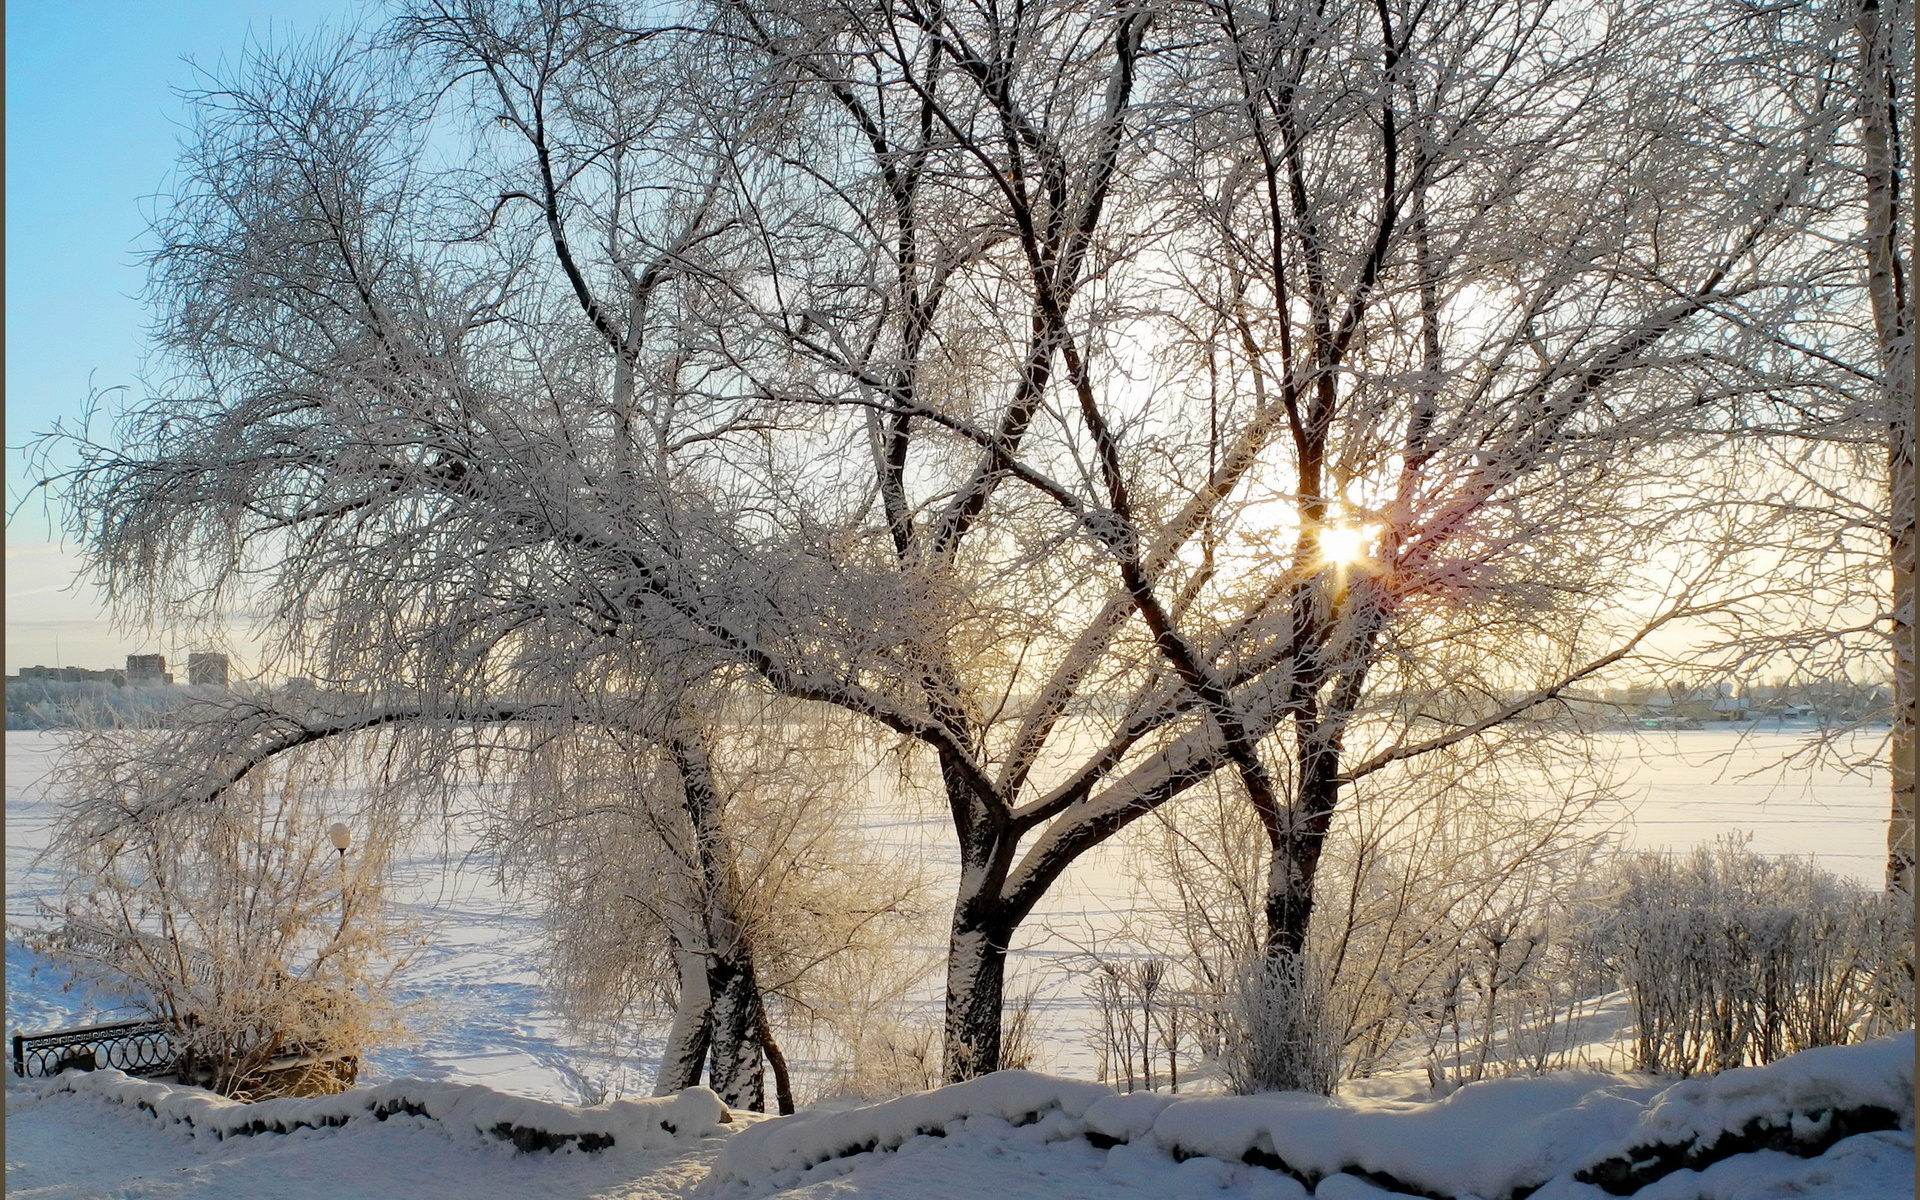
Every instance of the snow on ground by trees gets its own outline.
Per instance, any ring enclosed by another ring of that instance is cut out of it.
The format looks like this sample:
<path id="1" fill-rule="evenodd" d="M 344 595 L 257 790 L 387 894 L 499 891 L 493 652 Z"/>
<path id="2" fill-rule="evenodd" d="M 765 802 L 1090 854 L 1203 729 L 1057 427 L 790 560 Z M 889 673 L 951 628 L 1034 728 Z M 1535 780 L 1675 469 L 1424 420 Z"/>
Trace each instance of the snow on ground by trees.
<path id="1" fill-rule="evenodd" d="M 1013 1071 L 857 1109 L 770 1119 L 729 1113 L 703 1088 L 669 1098 L 581 1108 L 504 1096 L 488 1089 L 401 1081 L 340 1096 L 239 1105 L 193 1089 L 136 1081 L 110 1070 L 15 1084 L 8 1089 L 9 1193 L 46 1199 L 100 1195 L 229 1197 L 408 1196 L 690 1197 L 857 1196 L 881 1200 L 1108 1196 L 1352 1200 L 1377 1195 L 1603 1200 L 1609 1163 L 1658 1172 L 1629 1191 L 1648 1200 L 1737 1200 L 1793 1196 L 1832 1200 L 1883 1200 L 1911 1193 L 1914 1041 L 1911 1033 L 1865 1044 L 1808 1051 L 1776 1063 L 1663 1087 L 1651 1079 L 1573 1073 L 1471 1084 L 1438 1101 L 1339 1101 L 1297 1094 L 1242 1097 L 1115 1094 L 1103 1086 Z M 581 1152 L 580 1133 L 612 1140 Z"/>

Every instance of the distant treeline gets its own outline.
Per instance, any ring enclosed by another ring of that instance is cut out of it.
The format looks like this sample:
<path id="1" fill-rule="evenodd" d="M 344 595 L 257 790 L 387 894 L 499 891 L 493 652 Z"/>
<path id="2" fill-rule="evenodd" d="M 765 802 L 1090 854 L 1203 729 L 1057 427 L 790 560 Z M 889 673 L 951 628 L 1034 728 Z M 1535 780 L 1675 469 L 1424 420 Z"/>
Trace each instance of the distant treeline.
<path id="1" fill-rule="evenodd" d="M 33 730 L 83 728 L 121 728 L 164 725 L 169 714 L 187 701 L 223 691 L 214 687 L 160 684 L 124 686 L 105 681 L 64 681 L 8 677 L 5 689 L 6 730 Z"/>

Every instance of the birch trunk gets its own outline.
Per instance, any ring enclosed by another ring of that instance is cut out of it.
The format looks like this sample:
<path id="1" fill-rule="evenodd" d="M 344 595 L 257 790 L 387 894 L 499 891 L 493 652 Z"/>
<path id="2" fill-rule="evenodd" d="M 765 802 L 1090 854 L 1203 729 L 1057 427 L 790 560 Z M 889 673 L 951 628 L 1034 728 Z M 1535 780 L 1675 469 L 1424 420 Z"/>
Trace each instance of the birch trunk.
<path id="1" fill-rule="evenodd" d="M 1914 729 L 1913 580 L 1915 532 L 1913 318 L 1908 262 L 1902 262 L 1900 241 L 1901 165 L 1899 161 L 1897 71 L 1893 58 L 1901 5 L 1885 11 L 1880 0 L 1862 0 L 1856 26 L 1861 45 L 1860 112 L 1866 181 L 1866 248 L 1869 289 L 1878 347 L 1889 434 L 1890 542 L 1893 696 L 1891 796 L 1886 880 L 1889 890 L 1912 895 L 1914 863 Z"/>

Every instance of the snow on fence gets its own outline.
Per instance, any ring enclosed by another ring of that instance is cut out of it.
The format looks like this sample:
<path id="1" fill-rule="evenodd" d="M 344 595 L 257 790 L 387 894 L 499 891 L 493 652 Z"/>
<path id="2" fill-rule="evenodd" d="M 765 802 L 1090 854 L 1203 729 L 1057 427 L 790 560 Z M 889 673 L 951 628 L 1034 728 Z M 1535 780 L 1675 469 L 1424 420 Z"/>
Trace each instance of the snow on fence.
<path id="1" fill-rule="evenodd" d="M 62 1092 L 96 1098 L 137 1109 L 195 1136 L 232 1137 L 341 1126 L 358 1119 L 384 1121 L 402 1114 L 434 1120 L 452 1134 L 467 1132 L 512 1143 L 521 1153 L 574 1147 L 591 1152 L 617 1146 L 630 1150 L 663 1151 L 721 1131 L 733 1118 L 712 1090 L 696 1086 L 669 1097 L 616 1101 L 592 1107 L 575 1107 L 505 1094 L 483 1086 L 441 1083 L 407 1079 L 320 1097 L 280 1098 L 249 1103 L 231 1100 L 204 1089 L 140 1080 L 112 1068 L 89 1072 L 67 1072 L 31 1086 L 42 1097 Z"/>
<path id="2" fill-rule="evenodd" d="M 833 1160 L 897 1148 L 914 1137 L 944 1137 L 983 1117 L 1040 1127 L 1044 1141 L 1083 1137 L 1101 1148 L 1131 1143 L 1156 1148 L 1176 1159 L 1207 1157 L 1262 1166 L 1290 1175 L 1311 1190 L 1333 1175 L 1353 1176 L 1394 1192 L 1432 1197 L 1521 1200 L 1551 1183 L 1549 1195 L 1629 1194 L 1660 1177 L 1763 1148 L 1812 1158 L 1853 1134 L 1913 1127 L 1913 1033 L 1868 1043 L 1811 1050 L 1771 1064 L 1665 1085 L 1648 1077 L 1565 1073 L 1473 1083 L 1438 1101 L 1376 1103 L 1364 1108 L 1305 1094 L 1193 1097 L 1143 1092 L 1116 1094 L 1102 1086 L 1014 1071 L 850 1111 L 784 1118 L 743 1129 L 728 1141 L 702 1191 L 711 1195 L 748 1196 L 799 1185 L 808 1171 Z"/>

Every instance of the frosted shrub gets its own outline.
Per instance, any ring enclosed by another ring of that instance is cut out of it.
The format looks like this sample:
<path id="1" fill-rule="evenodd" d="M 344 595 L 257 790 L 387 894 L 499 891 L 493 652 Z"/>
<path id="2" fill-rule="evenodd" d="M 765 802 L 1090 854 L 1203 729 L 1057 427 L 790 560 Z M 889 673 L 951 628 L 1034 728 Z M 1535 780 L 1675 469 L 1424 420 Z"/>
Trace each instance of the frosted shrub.
<path id="1" fill-rule="evenodd" d="M 401 934 L 387 910 L 385 876 L 399 831 L 371 812 L 354 817 L 351 853 L 337 854 L 327 833 L 339 813 L 326 810 L 321 775 L 259 771 L 212 799 L 182 799 L 159 788 L 144 746 L 159 734 L 96 735 L 72 750 L 60 770 L 68 800 L 49 853 L 71 873 L 65 894 L 42 909 L 43 924 L 28 939 L 94 983 L 124 991 L 169 1026 L 187 1079 L 242 1098 L 288 1090 L 336 1090 L 352 1083 L 358 1056 L 403 1032 L 387 988 L 401 961 Z"/>
<path id="2" fill-rule="evenodd" d="M 836 1062 L 821 1091 L 821 1097 L 841 1101 L 861 1101 L 890 1098 L 930 1090 L 945 1082 L 942 1072 L 941 1030 L 937 1022 L 904 1018 L 876 1011 L 838 1056 Z"/>
<path id="3" fill-rule="evenodd" d="M 1000 1069 L 1041 1070 L 1044 1046 L 1041 1032 L 1037 1027 L 1034 1014 L 1038 985 L 1030 984 L 1017 989 L 1009 989 L 1004 995 Z"/>
<path id="4" fill-rule="evenodd" d="M 1268 1091 L 1301 1091 L 1330 1095 L 1339 1078 L 1340 1037 L 1328 1014 L 1326 974 L 1308 955 L 1257 960 L 1241 970 L 1227 1004 L 1223 1065 L 1230 1090 L 1240 1094 Z"/>
<path id="5" fill-rule="evenodd" d="M 1647 1071 L 1687 1073 L 1764 1063 L 1808 1047 L 1836 1044 L 1904 1027 L 1912 1020 L 1911 931 L 1907 905 L 1801 861 L 1755 855 L 1733 838 L 1685 855 L 1635 854 L 1621 860 L 1612 894 L 1591 932 L 1631 995 L 1636 1015 L 1636 1064 Z"/>
<path id="6" fill-rule="evenodd" d="M 1588 779 L 1584 762 L 1551 757 L 1537 747 L 1532 757 L 1430 759 L 1376 794 L 1369 791 L 1333 826 L 1318 878 L 1315 925 L 1308 949 L 1324 979 L 1311 1001 L 1328 1025 L 1334 1051 L 1313 1047 L 1315 1062 L 1336 1051 L 1343 1075 L 1362 1076 L 1397 1066 L 1424 1065 L 1437 1085 L 1575 1065 L 1580 1023 L 1597 998 L 1616 986 L 1565 912 L 1586 887 L 1606 831 L 1596 816 L 1609 793 Z M 1195 992 L 1221 998 L 1195 1016 L 1196 1043 L 1217 1050 L 1229 1080 L 1267 1078 L 1271 1036 L 1291 1039 L 1289 1009 L 1247 1024 L 1285 996 L 1240 965 L 1258 958 L 1264 929 L 1265 835 L 1244 801 L 1217 788 L 1164 815 L 1142 866 L 1176 901 L 1152 913 L 1165 929 L 1147 932 L 1148 943 L 1174 947 Z"/>
<path id="7" fill-rule="evenodd" d="M 1445 945 L 1446 971 L 1427 992 L 1406 992 L 1407 1022 L 1416 1032 L 1430 1083 L 1439 1090 L 1500 1075 L 1535 1073 L 1581 1065 L 1575 1058 L 1582 1020 L 1611 984 L 1576 926 L 1552 923 L 1545 909 L 1522 894 L 1506 910 L 1457 932 Z"/>

